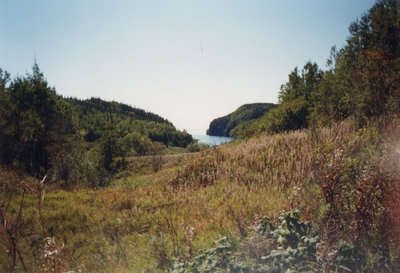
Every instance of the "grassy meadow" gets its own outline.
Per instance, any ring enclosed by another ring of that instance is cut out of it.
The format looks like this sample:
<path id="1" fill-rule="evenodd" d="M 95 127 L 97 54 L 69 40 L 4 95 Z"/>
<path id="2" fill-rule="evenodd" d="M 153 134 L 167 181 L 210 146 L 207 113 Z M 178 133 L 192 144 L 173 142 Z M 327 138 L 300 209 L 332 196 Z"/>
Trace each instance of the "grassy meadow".
<path id="1" fill-rule="evenodd" d="M 230 135 L 239 140 L 213 148 L 203 146 L 185 130 L 180 131 L 166 118 L 126 104 L 93 97 L 86 99 L 63 97 L 47 80 L 35 60 L 31 73 L 12 75 L 0 67 L 0 272 L 235 272 L 239 273 L 284 272 L 400 272 L 400 34 L 400 0 L 377 0 L 372 7 L 349 25 L 347 38 L 341 48 L 332 47 L 324 69 L 310 60 L 302 66 L 295 66 L 277 92 L 278 104 L 246 104 L 231 114 L 212 121 L 208 133 L 214 135 Z M 259 63 L 250 69 L 236 60 L 238 73 L 225 76 L 207 70 L 200 86 L 195 82 L 185 82 L 183 71 L 189 71 L 193 80 L 198 76 L 176 59 L 162 57 L 161 63 L 180 65 L 180 69 L 150 68 L 145 85 L 135 91 L 129 84 L 135 82 L 135 70 L 128 70 L 132 75 L 118 73 L 118 80 L 95 73 L 81 81 L 72 77 L 64 80 L 98 96 L 106 94 L 88 86 L 103 85 L 102 78 L 113 84 L 107 87 L 107 95 L 128 89 L 131 103 L 137 103 L 153 87 L 163 93 L 151 93 L 151 99 L 183 117 L 191 128 L 199 128 L 194 113 L 205 117 L 220 107 L 236 104 L 241 93 L 243 101 L 252 101 L 246 90 L 264 90 L 252 79 L 256 74 L 269 85 L 268 78 L 277 75 L 258 71 L 258 67 L 271 67 L 275 71 L 281 71 L 271 63 Z M 237 71 L 225 60 L 225 48 L 222 55 L 211 55 L 228 70 Z M 184 92 L 167 86 L 168 73 L 176 74 L 176 82 Z M 291 44 L 314 43 L 305 36 L 296 34 Z M 118 61 L 103 70 L 111 72 L 120 65 Z M 98 62 L 112 50 L 93 59 L 89 63 Z M 247 36 L 253 29 L 246 33 L 246 44 L 258 41 Z M 250 72 L 250 79 L 240 72 L 242 68 Z M 189 101 L 198 104 L 195 108 L 187 108 Z M 239 33 L 241 28 L 234 25 L 233 33 Z M 162 109 L 146 103 L 148 109 Z M 129 77 L 126 87 L 120 80 Z M 226 92 L 222 99 L 215 95 Z M 200 93 L 204 101 L 196 101 Z M 178 60 L 187 50 L 180 51 Z"/>
<path id="2" fill-rule="evenodd" d="M 271 216 L 272 222 L 277 223 L 280 211 L 298 209 L 301 221 L 312 221 L 313 231 L 321 240 L 317 254 L 321 262 L 310 266 L 317 271 L 322 269 L 343 272 L 338 263 L 328 258 L 340 242 L 346 242 L 357 247 L 359 255 L 365 256 L 364 268 L 368 269 L 379 251 L 390 255 L 386 261 L 392 269 L 399 268 L 399 229 L 400 203 L 397 197 L 400 189 L 398 185 L 400 143 L 397 138 L 400 128 L 397 120 L 393 120 L 380 127 L 372 125 L 366 129 L 357 129 L 351 121 L 318 130 L 302 130 L 254 138 L 207 149 L 199 153 L 162 156 L 162 168 L 154 172 L 154 157 L 128 159 L 127 168 L 119 173 L 108 187 L 95 189 L 81 187 L 70 190 L 62 190 L 47 179 L 42 182 L 7 168 L 1 169 L 1 217 L 8 220 L 1 226 L 0 259 L 1 271 L 7 271 L 15 264 L 17 272 L 161 272 L 168 271 L 177 259 L 189 261 L 204 249 L 210 248 L 215 240 L 226 237 L 231 247 L 233 260 L 261 263 L 261 258 L 272 252 L 262 238 L 255 236 L 257 227 L 264 216 Z M 219 269 L 230 273 L 230 269 Z"/>

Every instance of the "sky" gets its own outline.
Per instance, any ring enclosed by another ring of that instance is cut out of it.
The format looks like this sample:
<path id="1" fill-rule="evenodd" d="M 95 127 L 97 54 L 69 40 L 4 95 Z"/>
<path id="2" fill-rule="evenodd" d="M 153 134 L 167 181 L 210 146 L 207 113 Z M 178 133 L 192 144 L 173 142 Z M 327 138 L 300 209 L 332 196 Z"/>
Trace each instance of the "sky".
<path id="1" fill-rule="evenodd" d="M 316 62 L 324 70 L 332 46 L 342 47 L 348 35 L 348 26 L 370 8 L 376 1 L 368 0 L 144 0 L 139 1 L 131 0 L 35 0 L 0 0 L 0 67 L 15 76 L 30 72 L 35 59 L 50 85 L 56 88 L 57 93 L 64 96 L 82 98 L 99 97 L 105 100 L 113 100 L 156 113 L 169 120 L 179 129 L 185 129 L 191 133 L 204 133 L 213 119 L 230 113 L 245 103 L 266 102 L 276 103 L 280 86 L 287 81 L 288 75 L 296 66 L 301 67 L 308 61 Z"/>

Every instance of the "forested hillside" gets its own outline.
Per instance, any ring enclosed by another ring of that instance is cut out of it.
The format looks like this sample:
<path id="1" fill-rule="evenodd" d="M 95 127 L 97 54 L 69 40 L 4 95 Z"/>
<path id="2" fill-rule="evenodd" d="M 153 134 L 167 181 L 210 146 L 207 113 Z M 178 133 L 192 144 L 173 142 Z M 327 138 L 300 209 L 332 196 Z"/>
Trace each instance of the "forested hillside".
<path id="1" fill-rule="evenodd" d="M 279 106 L 266 114 L 259 119 L 249 123 L 235 131 L 234 136 L 241 138 L 246 138 L 256 135 L 274 133 L 305 128 L 324 126 L 349 118 L 354 119 L 360 126 L 364 125 L 372 118 L 400 112 L 400 46 L 399 1 L 380 1 L 358 20 L 353 22 L 349 28 L 349 34 L 345 46 L 339 50 L 334 46 L 331 50 L 331 55 L 327 61 L 329 70 L 322 70 L 316 63 L 308 62 L 300 69 L 296 67 L 288 76 L 288 81 L 281 86 L 279 94 Z"/>
<path id="2" fill-rule="evenodd" d="M 97 98 L 82 100 L 71 98 L 67 98 L 57 95 L 54 88 L 49 87 L 37 64 L 34 64 L 32 74 L 12 79 L 6 71 L 0 70 L 1 81 L 0 90 L 0 161 L 2 165 L 13 167 L 35 176 L 41 176 L 47 173 L 52 173 L 54 179 L 61 184 L 104 185 L 104 181 L 108 175 L 123 167 L 125 156 L 144 155 L 157 153 L 169 146 L 178 147 L 185 147 L 194 141 L 187 132 L 178 131 L 170 122 L 155 114 L 123 104 L 115 102 L 107 102 Z"/>
<path id="3" fill-rule="evenodd" d="M 93 98 L 86 100 L 81 100 L 73 98 L 63 99 L 71 104 L 77 119 L 78 127 L 85 131 L 84 139 L 89 142 L 95 141 L 103 136 L 108 131 L 116 132 L 118 136 L 128 138 L 133 135 L 138 134 L 142 137 L 146 137 L 153 142 L 160 142 L 167 146 L 169 145 L 181 147 L 185 147 L 193 141 L 192 137 L 188 133 L 178 131 L 170 122 L 155 114 L 147 112 L 141 109 L 135 108 L 121 103 L 104 101 L 98 98 Z M 147 152 L 142 152 L 137 146 L 136 153 L 144 156 Z"/>
<path id="4" fill-rule="evenodd" d="M 239 126 L 245 126 L 249 122 L 262 116 L 267 112 L 277 106 L 271 103 L 255 103 L 251 104 L 247 104 L 243 105 L 233 112 L 225 116 L 215 119 L 211 122 L 206 134 L 213 136 L 225 136 L 229 137 L 232 136 L 232 131 L 236 129 Z"/>

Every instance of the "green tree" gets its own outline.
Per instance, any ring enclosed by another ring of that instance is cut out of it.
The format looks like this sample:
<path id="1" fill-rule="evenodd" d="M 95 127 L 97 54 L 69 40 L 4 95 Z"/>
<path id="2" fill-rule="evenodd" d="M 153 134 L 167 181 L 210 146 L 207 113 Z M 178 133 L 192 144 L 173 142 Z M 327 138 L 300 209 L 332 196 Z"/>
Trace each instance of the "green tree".
<path id="1" fill-rule="evenodd" d="M 308 62 L 303 68 L 300 74 L 297 67 L 289 74 L 289 81 L 280 87 L 279 100 L 281 104 L 275 109 L 273 109 L 269 115 L 271 117 L 270 126 L 270 131 L 274 132 L 278 132 L 303 128 L 307 127 L 311 112 L 316 103 L 315 98 L 315 94 L 317 93 L 319 85 L 324 76 L 324 72 L 320 70 L 317 64 L 315 63 Z"/>
<path id="2" fill-rule="evenodd" d="M 341 84 L 336 90 L 345 93 L 351 114 L 353 114 L 359 122 L 363 123 L 367 119 L 390 113 L 399 113 L 400 91 L 399 93 L 400 67 L 400 1 L 396 0 L 381 0 L 376 3 L 361 19 L 352 23 L 349 28 L 350 34 L 345 47 L 339 51 L 336 59 L 335 76 Z"/>
<path id="3" fill-rule="evenodd" d="M 0 68 L 0 163 L 5 164 L 11 164 L 11 155 L 12 151 L 10 149 L 10 143 L 8 143 L 12 140 L 7 137 L 7 127 L 8 121 L 11 117 L 8 111 L 10 104 L 9 99 L 7 95 L 8 84 L 10 80 L 10 75 L 5 71 Z"/>
<path id="4" fill-rule="evenodd" d="M 105 169 L 110 172 L 115 171 L 115 169 L 113 165 L 113 162 L 114 158 L 121 155 L 121 144 L 115 133 L 116 132 L 110 131 L 103 137 L 101 145 L 101 161 L 104 168 Z"/>
<path id="5" fill-rule="evenodd" d="M 131 150 L 133 149 L 135 155 L 143 156 L 148 154 L 150 150 L 151 146 L 151 140 L 146 136 L 140 134 L 136 132 L 132 132 L 132 133 L 125 136 L 123 140 L 124 146 Z"/>
<path id="6" fill-rule="evenodd" d="M 319 69 L 317 64 L 315 63 L 308 62 L 303 68 L 300 75 L 297 67 L 289 74 L 289 78 L 288 82 L 282 85 L 279 94 L 279 102 L 283 103 L 291 101 L 298 99 L 303 99 L 311 104 L 312 100 L 312 95 L 317 89 L 319 83 L 323 77 L 324 73 L 323 71 Z"/>
<path id="7" fill-rule="evenodd" d="M 2 154 L 6 153 L 2 160 L 3 164 L 17 163 L 20 168 L 34 175 L 41 175 L 47 171 L 51 165 L 49 161 L 49 148 L 53 145 L 61 141 L 69 134 L 73 134 L 75 128 L 70 109 L 63 101 L 58 98 L 53 88 L 49 87 L 37 64 L 35 62 L 32 74 L 28 74 L 24 77 L 18 77 L 13 80 L 8 88 L 2 90 L 1 106 L 2 110 L 1 114 L 2 148 Z"/>
<path id="8" fill-rule="evenodd" d="M 350 99 L 347 94 L 341 87 L 342 83 L 337 75 L 335 71 L 335 60 L 338 54 L 336 47 L 332 47 L 330 57 L 327 61 L 328 69 L 319 83 L 317 90 L 313 93 L 312 98 L 314 104 L 311 110 L 310 117 L 310 124 L 317 127 L 329 125 L 336 121 L 340 121 L 348 117 L 351 111 L 349 103 Z"/>

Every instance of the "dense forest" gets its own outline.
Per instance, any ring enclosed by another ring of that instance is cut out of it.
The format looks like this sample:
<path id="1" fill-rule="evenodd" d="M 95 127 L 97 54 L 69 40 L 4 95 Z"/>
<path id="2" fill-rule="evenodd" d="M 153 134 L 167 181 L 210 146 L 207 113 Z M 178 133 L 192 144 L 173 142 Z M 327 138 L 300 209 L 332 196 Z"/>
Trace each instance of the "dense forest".
<path id="1" fill-rule="evenodd" d="M 32 74 L 13 78 L 5 71 L 0 72 L 0 271 L 9 272 L 351 272 L 400 272 L 400 0 L 379 0 L 363 15 L 349 26 L 349 35 L 343 48 L 332 48 L 327 71 L 310 62 L 290 72 L 279 93 L 279 104 L 255 119 L 242 122 L 231 131 L 238 141 L 188 154 L 199 148 L 188 133 L 176 130 L 170 122 L 156 115 L 122 104 L 94 98 L 87 100 L 60 97 L 49 85 L 35 63 Z M 240 121 L 252 115 L 245 109 L 234 120 Z M 229 121 L 223 120 L 224 135 Z"/>
<path id="2" fill-rule="evenodd" d="M 104 185 L 104 179 L 122 167 L 125 156 L 146 155 L 159 152 L 169 146 L 185 147 L 194 142 L 192 138 L 187 132 L 178 131 L 170 122 L 155 114 L 123 104 L 115 102 L 107 102 L 97 98 L 82 100 L 74 98 L 67 98 L 57 95 L 54 88 L 49 87 L 37 64 L 34 64 L 32 73 L 12 79 L 6 71 L 0 70 L 1 83 L 0 88 L 0 161 L 2 165 L 15 167 L 37 177 L 50 173 L 55 180 L 62 184 L 85 184 L 84 181 L 93 186 Z"/>
<path id="3" fill-rule="evenodd" d="M 331 55 L 327 61 L 329 69 L 325 71 L 319 68 L 317 64 L 310 62 L 306 63 L 301 69 L 297 67 L 288 75 L 288 81 L 281 86 L 279 94 L 279 106 L 266 114 L 261 118 L 250 123 L 235 132 L 236 137 L 246 138 L 256 135 L 274 133 L 305 128 L 327 126 L 335 122 L 351 118 L 355 119 L 360 126 L 365 125 L 370 119 L 395 113 L 399 113 L 400 97 L 400 70 L 400 49 L 399 38 L 400 28 L 398 20 L 398 1 L 380 1 L 358 20 L 352 23 L 349 28 L 349 36 L 344 47 L 338 50 L 335 46 L 331 50 Z"/>
<path id="4" fill-rule="evenodd" d="M 243 105 L 233 112 L 225 116 L 215 119 L 211 122 L 207 131 L 207 134 L 213 136 L 224 136 L 228 137 L 232 136 L 232 131 L 237 129 L 237 127 L 241 126 L 245 126 L 245 124 L 262 116 L 271 109 L 277 106 L 271 103 L 253 103 Z"/>

